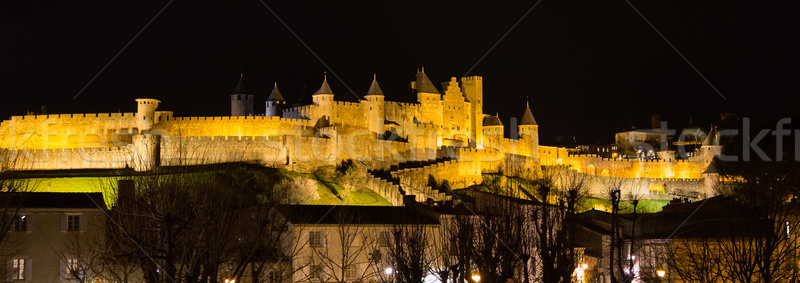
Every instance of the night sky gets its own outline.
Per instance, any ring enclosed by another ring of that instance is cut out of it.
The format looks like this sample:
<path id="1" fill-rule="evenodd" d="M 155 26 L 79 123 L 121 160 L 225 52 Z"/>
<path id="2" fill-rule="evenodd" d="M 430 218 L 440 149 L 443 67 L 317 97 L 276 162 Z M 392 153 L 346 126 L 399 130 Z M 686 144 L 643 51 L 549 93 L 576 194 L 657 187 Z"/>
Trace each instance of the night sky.
<path id="1" fill-rule="evenodd" d="M 716 121 L 719 112 L 735 112 L 761 121 L 798 114 L 799 22 L 795 1 L 766 2 L 724 1 L 631 1 L 728 99 L 720 97 L 625 0 L 599 1 L 565 1 L 543 0 L 468 75 L 484 75 L 484 113 L 499 112 L 504 122 L 523 113 L 525 97 L 529 97 L 544 145 L 555 143 L 557 136 L 575 136 L 579 143 L 611 143 L 614 132 L 632 126 L 649 127 L 651 114 L 659 114 L 672 125 L 685 126 L 690 116 L 698 127 Z M 217 116 L 230 114 L 229 95 L 243 69 L 247 89 L 257 94 L 256 110 L 261 111 L 274 80 L 290 104 L 310 102 L 310 95 L 319 87 L 325 67 L 259 0 L 211 1 L 173 1 L 77 99 L 72 99 L 102 67 L 164 7 L 168 1 L 32 1 L 1 1 L 0 14 L 3 100 L 0 117 L 4 118 L 46 106 L 49 113 L 134 112 L 136 97 L 160 98 L 162 110 L 173 110 L 177 116 Z M 451 76 L 461 77 L 534 5 L 535 1 L 444 2 L 440 1 L 374 1 L 357 3 L 337 1 L 265 1 L 329 67 L 329 80 L 338 100 L 353 99 L 345 84 L 362 96 L 375 72 L 389 101 L 409 94 L 408 83 L 421 65 L 434 82 L 448 81 Z"/>

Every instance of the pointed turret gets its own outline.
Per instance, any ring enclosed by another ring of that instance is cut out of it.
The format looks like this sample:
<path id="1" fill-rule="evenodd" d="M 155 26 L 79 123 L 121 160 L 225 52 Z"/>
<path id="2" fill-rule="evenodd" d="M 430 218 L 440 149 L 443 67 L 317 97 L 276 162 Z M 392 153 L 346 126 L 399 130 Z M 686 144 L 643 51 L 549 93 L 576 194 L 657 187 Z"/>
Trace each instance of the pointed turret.
<path id="1" fill-rule="evenodd" d="M 327 74 L 325 73 L 323 82 L 321 86 L 314 94 L 315 95 L 328 94 L 332 95 L 333 93 L 327 81 Z"/>
<path id="2" fill-rule="evenodd" d="M 415 84 L 415 88 L 418 93 L 428 93 L 441 94 L 425 73 L 423 68 L 417 72 L 416 77 Z"/>
<path id="3" fill-rule="evenodd" d="M 326 124 L 332 121 L 333 116 L 334 112 L 334 95 L 327 81 L 327 73 L 325 73 L 322 85 L 312 96 L 312 100 L 317 107 L 313 110 L 312 119 L 317 121 L 316 124 L 321 125 Z"/>
<path id="4" fill-rule="evenodd" d="M 275 82 L 274 87 L 271 93 L 266 102 L 266 107 L 265 116 L 271 116 L 282 117 L 282 113 L 284 104 L 285 104 L 285 100 L 282 95 L 277 86 L 277 82 Z"/>
<path id="5" fill-rule="evenodd" d="M 380 96 L 384 96 L 384 95 L 376 79 L 376 75 L 374 73 L 373 75 L 373 79 L 370 87 L 366 94 L 366 96 L 370 96 L 375 95 Z"/>
<path id="6" fill-rule="evenodd" d="M 367 109 L 367 117 L 369 130 L 379 136 L 384 134 L 384 125 L 385 121 L 384 112 L 384 95 L 377 81 L 375 73 L 373 75 L 373 79 L 369 89 L 364 97 L 365 109 Z"/>
<path id="7" fill-rule="evenodd" d="M 243 77 L 243 72 L 244 71 L 240 72 L 240 78 L 234 90 L 233 89 L 233 94 L 247 94 L 244 84 Z"/>
<path id="8" fill-rule="evenodd" d="M 528 125 L 531 126 L 538 126 L 538 125 L 534 118 L 530 109 L 529 104 L 530 103 L 526 102 L 526 107 L 519 125 L 522 126 Z"/>
<path id="9" fill-rule="evenodd" d="M 499 117 L 499 113 L 496 115 L 488 115 L 484 117 L 483 122 L 483 127 L 501 126 L 502 127 L 503 125 Z"/>
<path id="10" fill-rule="evenodd" d="M 240 77 L 238 82 L 236 86 L 231 95 L 231 116 L 245 116 L 254 115 L 254 95 L 248 93 L 246 90 L 244 85 L 243 72 L 240 72 Z"/>
<path id="11" fill-rule="evenodd" d="M 274 87 L 272 91 L 267 100 L 270 101 L 285 101 L 285 100 L 282 95 L 277 86 L 277 82 L 275 82 Z"/>

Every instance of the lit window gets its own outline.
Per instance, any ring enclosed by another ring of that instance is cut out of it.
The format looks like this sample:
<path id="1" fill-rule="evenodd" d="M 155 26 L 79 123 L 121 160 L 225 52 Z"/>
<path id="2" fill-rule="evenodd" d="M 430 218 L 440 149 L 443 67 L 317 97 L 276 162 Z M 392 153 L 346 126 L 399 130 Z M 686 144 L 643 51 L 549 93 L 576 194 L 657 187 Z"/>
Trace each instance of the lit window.
<path id="1" fill-rule="evenodd" d="M 62 274 L 62 278 L 66 280 L 79 280 L 83 279 L 83 270 L 81 270 L 80 265 L 78 259 L 74 258 L 66 258 L 62 263 L 62 268 L 61 272 Z"/>
<path id="2" fill-rule="evenodd" d="M 68 215 L 67 218 L 67 231 L 80 231 L 80 215 Z"/>
<path id="3" fill-rule="evenodd" d="M 24 259 L 13 259 L 11 263 L 10 276 L 12 280 L 26 280 L 25 275 L 25 268 L 26 260 Z"/>
<path id="4" fill-rule="evenodd" d="M 311 247 L 315 247 L 315 248 L 319 247 L 323 247 L 324 245 L 322 232 L 310 232 L 309 237 L 309 243 Z"/>
<path id="5" fill-rule="evenodd" d="M 357 275 L 356 274 L 356 265 L 354 264 L 347 266 L 344 271 L 344 277 L 349 280 L 352 279 L 356 279 Z"/>
<path id="6" fill-rule="evenodd" d="M 27 216 L 23 215 L 20 215 L 15 217 L 13 223 L 13 228 L 12 226 L 13 231 L 27 231 Z"/>

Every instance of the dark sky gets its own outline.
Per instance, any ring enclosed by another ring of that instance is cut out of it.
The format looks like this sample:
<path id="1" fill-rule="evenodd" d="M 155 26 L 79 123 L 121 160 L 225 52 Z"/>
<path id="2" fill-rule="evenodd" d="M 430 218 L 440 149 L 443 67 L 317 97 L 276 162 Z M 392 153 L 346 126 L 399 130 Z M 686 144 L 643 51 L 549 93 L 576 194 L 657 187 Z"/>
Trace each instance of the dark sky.
<path id="1" fill-rule="evenodd" d="M 600 1 L 566 1 L 544 0 L 469 74 L 485 76 L 485 113 L 500 112 L 504 121 L 523 112 L 525 96 L 529 96 L 544 144 L 553 142 L 558 135 L 575 136 L 582 143 L 610 142 L 615 131 L 632 126 L 647 127 L 651 114 L 658 113 L 672 125 L 685 126 L 690 114 L 697 125 L 706 126 L 722 112 L 735 112 L 761 120 L 797 114 L 798 73 L 798 7 L 792 1 L 768 2 L 722 1 L 632 1 L 635 6 L 728 98 L 722 99 L 624 0 Z M 243 68 L 248 89 L 257 94 L 259 112 L 275 79 L 289 102 L 306 101 L 319 86 L 325 66 L 257 0 L 212 1 L 200 0 L 175 0 L 75 101 L 71 98 L 168 2 L 157 1 L 3 1 L 0 5 L 3 102 L 0 113 L 3 118 L 45 105 L 50 113 L 134 112 L 136 97 L 151 97 L 163 100 L 160 109 L 175 111 L 178 116 L 228 115 L 230 94 Z M 389 101 L 408 94 L 408 83 L 422 64 L 434 82 L 462 76 L 533 5 L 534 1 L 447 2 L 441 1 L 375 1 L 363 2 L 323 1 L 265 1 L 344 82 L 329 79 L 338 99 L 350 99 L 345 83 L 360 95 L 368 88 L 372 73 L 376 73 Z"/>

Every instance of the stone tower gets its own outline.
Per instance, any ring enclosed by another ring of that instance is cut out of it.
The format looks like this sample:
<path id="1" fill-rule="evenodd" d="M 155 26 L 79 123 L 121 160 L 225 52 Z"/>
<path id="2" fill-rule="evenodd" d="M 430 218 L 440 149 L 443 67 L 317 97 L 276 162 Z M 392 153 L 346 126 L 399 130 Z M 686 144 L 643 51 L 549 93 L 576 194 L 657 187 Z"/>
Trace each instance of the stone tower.
<path id="1" fill-rule="evenodd" d="M 379 136 L 384 134 L 384 95 L 376 79 L 376 75 L 373 75 L 373 79 L 370 87 L 365 96 L 367 103 L 368 111 L 367 118 L 370 132 L 376 133 Z"/>
<path id="2" fill-rule="evenodd" d="M 325 73 L 323 82 L 321 86 L 312 96 L 313 103 L 317 106 L 313 117 L 318 125 L 321 121 L 325 121 L 330 122 L 333 114 L 334 95 L 327 81 L 327 76 Z"/>
<path id="3" fill-rule="evenodd" d="M 482 125 L 483 147 L 486 148 L 503 149 L 502 141 L 504 136 L 504 127 L 500 119 L 499 115 L 486 115 L 482 120 Z"/>
<path id="4" fill-rule="evenodd" d="M 471 147 L 482 147 L 483 135 L 482 124 L 483 118 L 483 82 L 481 76 L 470 76 L 461 78 L 461 87 L 467 101 L 471 102 L 471 108 L 469 111 L 471 135 L 471 139 L 469 145 Z"/>
<path id="5" fill-rule="evenodd" d="M 276 81 L 274 87 L 271 93 L 266 102 L 266 107 L 265 116 L 272 116 L 281 117 L 283 108 L 285 105 L 285 100 L 282 95 L 277 86 L 277 82 Z"/>
<path id="6" fill-rule="evenodd" d="M 431 123 L 436 126 L 441 126 L 443 117 L 441 94 L 425 73 L 423 68 L 416 73 L 416 79 L 411 83 L 412 89 L 416 91 L 417 96 L 417 100 L 420 105 L 420 122 L 425 123 Z"/>
<path id="7" fill-rule="evenodd" d="M 236 87 L 231 95 L 231 116 L 249 116 L 254 114 L 254 95 L 250 94 L 249 95 L 245 89 L 243 79 L 243 73 L 240 73 L 240 78 L 238 82 Z"/>
<path id="8" fill-rule="evenodd" d="M 526 100 L 526 108 L 519 123 L 518 127 L 518 131 L 520 138 L 524 145 L 522 149 L 521 148 L 523 154 L 527 151 L 527 155 L 536 158 L 538 157 L 538 145 L 539 141 L 538 136 L 538 124 L 535 120 L 530 109 L 528 102 Z"/>
<path id="9" fill-rule="evenodd" d="M 137 104 L 136 123 L 140 133 L 151 130 L 155 122 L 155 112 L 160 102 L 159 100 L 147 98 L 140 98 L 136 100 Z"/>

